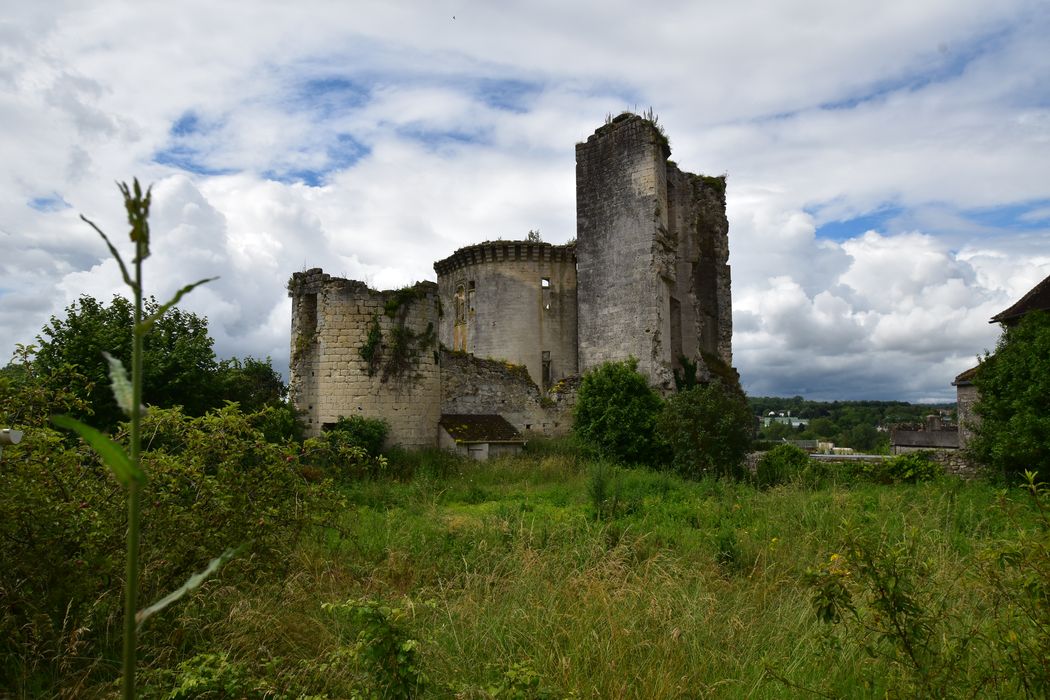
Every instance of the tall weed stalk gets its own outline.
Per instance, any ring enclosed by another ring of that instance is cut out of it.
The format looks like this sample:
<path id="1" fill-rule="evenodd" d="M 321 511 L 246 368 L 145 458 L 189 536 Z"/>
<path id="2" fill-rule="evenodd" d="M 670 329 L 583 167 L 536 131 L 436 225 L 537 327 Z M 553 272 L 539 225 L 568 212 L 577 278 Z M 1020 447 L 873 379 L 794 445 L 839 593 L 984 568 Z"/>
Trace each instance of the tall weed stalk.
<path id="1" fill-rule="evenodd" d="M 170 300 L 148 316 L 143 317 L 143 263 L 150 254 L 149 212 L 151 201 L 151 187 L 144 192 L 136 178 L 130 188 L 126 183 L 119 183 L 130 228 L 129 235 L 134 248 L 131 272 L 118 251 L 104 232 L 87 217 L 80 217 L 99 234 L 118 263 L 124 282 L 134 295 L 134 309 L 132 347 L 132 371 L 130 380 L 123 364 L 106 352 L 112 389 L 117 403 L 131 421 L 128 449 L 92 427 L 67 416 L 54 416 L 55 425 L 75 431 L 95 450 L 127 491 L 126 573 L 125 578 L 122 671 L 122 697 L 129 700 L 135 697 L 135 673 L 138 630 L 145 620 L 201 585 L 204 580 L 237 553 L 229 550 L 211 562 L 202 573 L 193 575 L 178 589 L 146 608 L 138 610 L 138 592 L 141 501 L 146 475 L 141 468 L 141 423 L 144 411 L 142 394 L 144 337 L 156 321 L 188 292 L 214 278 L 203 279 L 183 287 Z"/>

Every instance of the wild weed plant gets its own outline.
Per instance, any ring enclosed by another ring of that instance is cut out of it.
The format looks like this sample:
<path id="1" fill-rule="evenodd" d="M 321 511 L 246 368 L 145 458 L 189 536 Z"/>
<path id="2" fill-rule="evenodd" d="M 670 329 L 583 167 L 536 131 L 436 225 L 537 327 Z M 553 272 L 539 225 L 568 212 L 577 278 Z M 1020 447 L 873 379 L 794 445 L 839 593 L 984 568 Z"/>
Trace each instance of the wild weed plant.
<path id="1" fill-rule="evenodd" d="M 124 183 L 119 184 L 130 228 L 129 236 L 134 248 L 130 271 L 119 252 L 104 232 L 86 217 L 82 217 L 103 239 L 117 263 L 125 283 L 133 293 L 134 303 L 132 343 L 132 369 L 130 379 L 121 361 L 107 354 L 112 390 L 118 405 L 130 419 L 129 450 L 88 425 L 68 416 L 54 416 L 55 425 L 74 431 L 95 450 L 126 490 L 127 502 L 127 522 L 124 623 L 123 627 L 124 643 L 122 696 L 129 700 L 135 697 L 135 678 L 138 628 L 145 620 L 200 586 L 205 579 L 236 554 L 236 549 L 229 549 L 210 563 L 201 573 L 191 576 L 181 587 L 149 606 L 138 610 L 140 527 L 142 490 L 147 478 L 141 464 L 143 401 L 143 339 L 152 326 L 187 293 L 211 279 L 203 279 L 183 287 L 167 302 L 145 317 L 142 265 L 150 254 L 149 212 L 151 201 L 151 189 L 144 193 L 136 178 L 131 187 Z"/>

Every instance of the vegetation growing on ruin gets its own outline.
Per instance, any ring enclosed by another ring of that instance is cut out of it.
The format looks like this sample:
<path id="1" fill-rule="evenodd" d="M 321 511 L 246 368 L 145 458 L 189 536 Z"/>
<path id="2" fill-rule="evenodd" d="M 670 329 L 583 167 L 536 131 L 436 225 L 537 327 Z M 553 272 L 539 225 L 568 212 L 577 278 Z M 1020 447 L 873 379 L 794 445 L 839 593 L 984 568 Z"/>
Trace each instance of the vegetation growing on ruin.
<path id="1" fill-rule="evenodd" d="M 405 325 L 403 319 L 399 319 L 389 331 L 382 369 L 381 381 L 386 382 L 392 379 L 412 379 L 412 371 L 416 366 L 422 352 L 436 346 L 436 335 L 433 323 L 429 323 L 424 331 L 420 333 L 415 332 Z"/>
<path id="2" fill-rule="evenodd" d="M 726 192 L 726 186 L 727 176 L 724 174 L 720 176 L 694 175 L 706 187 L 711 189 L 717 193 L 720 197 L 724 199 Z"/>
<path id="3" fill-rule="evenodd" d="M 714 378 L 720 381 L 726 387 L 737 393 L 743 398 L 744 393 L 737 370 L 727 363 L 719 356 L 713 353 L 705 352 L 701 352 L 701 356 L 706 367 Z"/>
<path id="4" fill-rule="evenodd" d="M 370 376 L 374 376 L 379 366 L 381 355 L 382 333 L 378 314 L 373 314 L 369 326 L 365 342 L 359 350 L 359 354 L 367 363 L 367 372 Z"/>
<path id="5" fill-rule="evenodd" d="M 374 376 L 379 372 L 381 381 L 385 383 L 391 380 L 411 380 L 415 378 L 414 371 L 423 352 L 434 349 L 436 362 L 437 343 L 436 332 L 432 321 L 422 333 L 414 331 L 406 325 L 408 312 L 412 304 L 427 297 L 427 287 L 425 283 L 390 291 L 384 305 L 384 315 L 392 319 L 393 324 L 384 337 L 378 313 L 372 316 L 365 341 L 359 351 L 360 356 L 366 361 L 368 376 Z"/>
<path id="6" fill-rule="evenodd" d="M 403 315 L 411 304 L 425 298 L 427 294 L 427 283 L 417 283 L 416 285 L 408 286 L 385 293 L 387 297 L 384 303 L 384 314 L 388 317 L 392 319 L 396 318 L 399 314 Z"/>

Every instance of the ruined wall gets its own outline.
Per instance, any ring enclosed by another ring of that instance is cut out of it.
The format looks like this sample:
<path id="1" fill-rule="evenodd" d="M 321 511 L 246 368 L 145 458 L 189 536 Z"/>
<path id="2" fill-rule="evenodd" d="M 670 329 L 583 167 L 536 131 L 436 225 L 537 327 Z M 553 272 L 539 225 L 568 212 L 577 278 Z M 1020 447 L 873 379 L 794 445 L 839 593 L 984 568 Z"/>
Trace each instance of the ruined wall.
<path id="1" fill-rule="evenodd" d="M 667 159 L 671 151 L 664 136 L 651 121 L 625 113 L 599 129 L 584 143 L 577 144 L 577 281 L 580 372 L 584 372 L 606 361 L 638 357 L 640 370 L 652 384 L 668 392 L 674 388 L 673 370 L 680 368 L 681 355 L 704 368 L 704 353 L 730 366 L 732 325 L 728 248 L 728 223 L 725 216 L 724 179 L 685 174 Z M 712 373 L 698 368 L 698 374 L 708 376 Z"/>
<path id="2" fill-rule="evenodd" d="M 675 300 L 679 302 L 678 318 L 672 309 L 672 323 L 679 322 L 682 329 L 679 343 L 672 342 L 671 352 L 676 368 L 678 358 L 683 355 L 693 360 L 706 354 L 716 356 L 727 365 L 732 365 L 732 312 L 728 236 L 728 221 L 725 211 L 725 178 L 701 176 L 681 171 L 674 162 L 667 162 L 667 184 L 668 234 L 677 243 L 676 259 Z"/>
<path id="3" fill-rule="evenodd" d="M 293 274 L 289 287 L 292 304 L 290 399 L 302 413 L 307 435 L 317 435 L 325 424 L 337 421 L 340 416 L 358 415 L 386 420 L 390 429 L 388 442 L 411 448 L 437 445 L 437 423 L 440 416 L 440 382 L 436 334 L 438 315 L 437 288 L 428 281 L 406 290 L 378 292 L 357 281 L 334 278 L 317 269 Z"/>
<path id="4" fill-rule="evenodd" d="M 977 387 L 968 381 L 957 383 L 957 419 L 959 434 L 959 448 L 966 448 L 972 438 L 976 426 L 980 418 L 974 411 L 974 405 L 979 397 Z"/>
<path id="5" fill-rule="evenodd" d="M 522 433 L 550 436 L 566 434 L 570 430 L 577 382 L 571 378 L 558 383 L 551 392 L 541 392 L 523 366 L 470 356 L 464 353 L 443 351 L 441 355 L 441 414 L 499 414 Z"/>
<path id="6" fill-rule="evenodd" d="M 574 247 L 523 241 L 495 241 L 466 247 L 434 265 L 438 278 L 438 289 L 444 313 L 438 326 L 440 342 L 447 348 L 484 358 L 503 359 L 526 367 L 533 381 L 544 389 L 562 378 L 577 373 L 577 303 Z"/>

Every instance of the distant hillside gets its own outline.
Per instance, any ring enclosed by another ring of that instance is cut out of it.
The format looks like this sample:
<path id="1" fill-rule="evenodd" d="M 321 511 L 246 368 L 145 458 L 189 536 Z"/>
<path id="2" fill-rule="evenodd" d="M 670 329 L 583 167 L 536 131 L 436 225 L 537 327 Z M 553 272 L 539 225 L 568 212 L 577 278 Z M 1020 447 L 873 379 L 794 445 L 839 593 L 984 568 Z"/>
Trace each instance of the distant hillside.
<path id="1" fill-rule="evenodd" d="M 761 427 L 758 437 L 762 439 L 827 439 L 838 445 L 868 452 L 886 452 L 889 445 L 889 426 L 900 423 L 919 423 L 930 413 L 941 413 L 954 421 L 955 403 L 927 404 L 912 404 L 900 401 L 837 401 L 829 402 L 805 400 L 801 396 L 789 397 L 749 397 L 748 401 L 755 416 L 768 416 L 770 412 L 804 419 L 803 425 L 790 425 L 779 423 Z"/>

